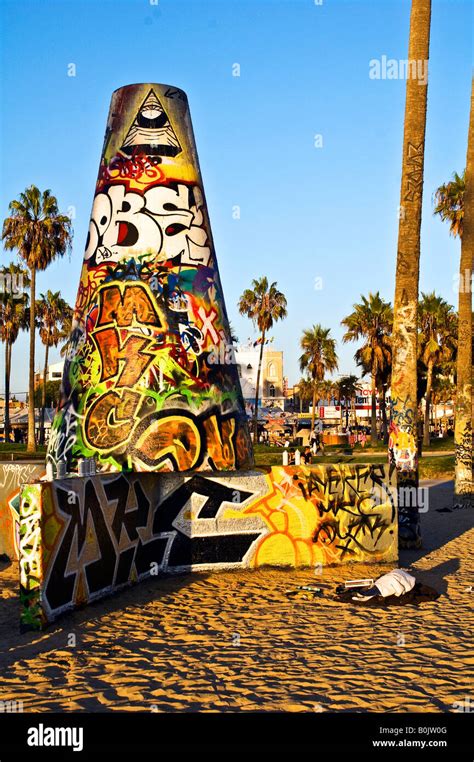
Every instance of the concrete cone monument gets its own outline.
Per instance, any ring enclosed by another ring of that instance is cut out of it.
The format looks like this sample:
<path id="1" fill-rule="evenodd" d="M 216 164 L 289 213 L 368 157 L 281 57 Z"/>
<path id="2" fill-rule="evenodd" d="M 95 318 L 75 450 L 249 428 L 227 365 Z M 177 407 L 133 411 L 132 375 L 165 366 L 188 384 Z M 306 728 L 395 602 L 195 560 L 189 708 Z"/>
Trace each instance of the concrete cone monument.
<path id="1" fill-rule="evenodd" d="M 155 575 L 200 571 L 251 569 L 267 566 L 312 567 L 356 561 L 393 563 L 397 555 L 396 504 L 384 464 L 330 464 L 273 466 L 270 471 L 253 469 L 253 455 L 211 234 L 186 97 L 181 90 L 163 85 L 147 84 L 122 87 L 113 94 L 64 370 L 61 400 L 50 436 L 45 477 L 23 484 L 19 500 L 18 545 L 22 628 L 41 629 L 68 611 Z"/>
<path id="2" fill-rule="evenodd" d="M 253 455 L 201 178 L 186 94 L 180 89 L 160 84 L 138 84 L 123 87 L 113 92 L 75 309 L 72 331 L 67 348 L 60 405 L 52 427 L 47 459 L 55 475 L 88 472 L 84 460 L 99 471 L 236 471 L 253 467 Z"/>

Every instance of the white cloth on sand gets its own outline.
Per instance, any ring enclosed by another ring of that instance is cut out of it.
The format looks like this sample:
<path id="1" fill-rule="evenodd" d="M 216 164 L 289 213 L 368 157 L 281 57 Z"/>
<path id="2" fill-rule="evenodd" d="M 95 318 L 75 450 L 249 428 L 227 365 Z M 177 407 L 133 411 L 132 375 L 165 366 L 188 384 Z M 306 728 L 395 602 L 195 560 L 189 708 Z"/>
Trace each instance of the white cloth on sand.
<path id="1" fill-rule="evenodd" d="M 392 595 L 400 596 L 410 591 L 415 585 L 416 579 L 406 571 L 399 569 L 395 569 L 384 575 L 375 581 L 375 586 L 379 590 L 381 595 L 385 597 Z"/>
<path id="2" fill-rule="evenodd" d="M 416 582 L 415 578 L 407 572 L 401 569 L 395 569 L 376 580 L 373 586 L 367 589 L 360 589 L 351 599 L 361 601 L 366 601 L 378 596 L 386 597 L 394 595 L 399 597 L 412 590 Z"/>

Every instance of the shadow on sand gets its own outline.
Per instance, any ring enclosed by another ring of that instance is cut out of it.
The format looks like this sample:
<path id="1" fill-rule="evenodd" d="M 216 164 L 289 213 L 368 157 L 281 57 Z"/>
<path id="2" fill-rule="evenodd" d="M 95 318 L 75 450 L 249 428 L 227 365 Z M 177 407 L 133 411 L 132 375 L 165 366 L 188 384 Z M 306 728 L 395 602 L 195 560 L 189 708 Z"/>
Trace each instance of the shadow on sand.
<path id="1" fill-rule="evenodd" d="M 420 482 L 420 487 L 428 487 L 428 494 L 427 511 L 421 514 L 421 529 L 423 544 L 422 549 L 400 550 L 400 566 L 406 567 L 423 558 L 427 558 L 435 551 L 447 545 L 452 541 L 463 534 L 474 526 L 474 512 L 466 510 L 443 511 L 452 507 L 453 501 L 454 481 L 431 481 Z M 444 595 L 447 590 L 447 582 L 445 577 L 458 571 L 460 567 L 460 558 L 454 557 L 426 571 L 417 570 L 416 575 L 418 581 L 432 586 Z"/>

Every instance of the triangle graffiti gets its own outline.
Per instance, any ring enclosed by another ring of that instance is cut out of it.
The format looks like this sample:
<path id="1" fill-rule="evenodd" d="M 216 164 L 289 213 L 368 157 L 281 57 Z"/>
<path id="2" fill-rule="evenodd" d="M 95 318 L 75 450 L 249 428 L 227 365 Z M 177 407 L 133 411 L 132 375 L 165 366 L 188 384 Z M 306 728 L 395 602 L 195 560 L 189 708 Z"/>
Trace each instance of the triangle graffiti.
<path id="1" fill-rule="evenodd" d="M 147 155 L 158 156 L 176 156 L 182 150 L 178 139 L 170 123 L 167 115 L 160 101 L 153 90 L 151 89 L 141 106 L 126 137 L 121 150 L 130 156 L 135 152 L 142 152 Z"/>

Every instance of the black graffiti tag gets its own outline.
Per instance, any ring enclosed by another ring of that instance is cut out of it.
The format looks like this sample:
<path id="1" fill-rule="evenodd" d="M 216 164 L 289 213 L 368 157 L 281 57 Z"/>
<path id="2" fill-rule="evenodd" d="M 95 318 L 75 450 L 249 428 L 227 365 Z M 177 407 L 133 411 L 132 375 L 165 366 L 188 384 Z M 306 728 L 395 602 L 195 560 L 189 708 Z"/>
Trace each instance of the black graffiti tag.
<path id="1" fill-rule="evenodd" d="M 216 518 L 224 502 L 239 506 L 254 494 L 237 486 L 236 488 L 196 475 L 185 482 L 161 502 L 155 500 L 153 506 L 143 487 L 138 475 L 121 476 L 102 483 L 106 501 L 97 494 L 98 480 L 88 479 L 76 501 L 71 504 L 69 500 L 71 492 L 58 485 L 54 487 L 59 511 L 69 519 L 59 541 L 59 547 L 46 573 L 45 602 L 53 612 L 76 603 L 78 575 L 83 572 L 87 588 L 86 595 L 91 598 L 108 589 L 112 589 L 130 581 L 134 565 L 138 578 L 150 574 L 151 564 L 157 564 L 161 570 L 208 564 L 225 564 L 242 562 L 254 542 L 260 538 L 261 531 L 189 535 L 175 525 L 176 519 L 195 493 L 206 499 L 196 513 L 195 520 Z M 69 573 L 71 550 L 77 546 L 77 568 Z M 143 541 L 138 530 L 147 528 L 151 522 L 151 539 Z M 94 560 L 88 561 L 88 550 L 92 553 Z M 133 503 L 135 509 L 126 508 Z"/>

